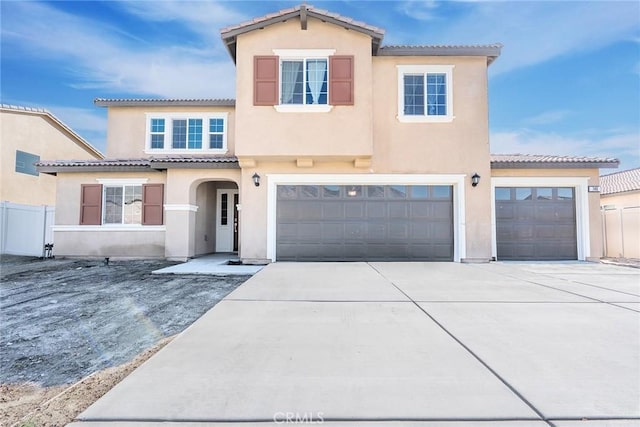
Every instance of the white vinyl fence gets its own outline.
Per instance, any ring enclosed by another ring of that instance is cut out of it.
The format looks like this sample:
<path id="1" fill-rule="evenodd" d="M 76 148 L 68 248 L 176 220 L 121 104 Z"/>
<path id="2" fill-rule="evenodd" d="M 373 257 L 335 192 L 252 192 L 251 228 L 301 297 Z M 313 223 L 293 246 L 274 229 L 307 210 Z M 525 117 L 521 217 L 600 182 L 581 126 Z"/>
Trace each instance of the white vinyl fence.
<path id="1" fill-rule="evenodd" d="M 640 206 L 628 207 L 602 210 L 602 221 L 604 241 L 604 256 L 607 257 L 640 259 Z"/>
<path id="2" fill-rule="evenodd" d="M 53 244 L 53 233 L 52 228 L 54 224 L 55 206 L 33 206 L 17 204 L 6 202 L 0 202 L 0 254 L 8 254 L 41 257 L 45 256 L 45 244 Z"/>

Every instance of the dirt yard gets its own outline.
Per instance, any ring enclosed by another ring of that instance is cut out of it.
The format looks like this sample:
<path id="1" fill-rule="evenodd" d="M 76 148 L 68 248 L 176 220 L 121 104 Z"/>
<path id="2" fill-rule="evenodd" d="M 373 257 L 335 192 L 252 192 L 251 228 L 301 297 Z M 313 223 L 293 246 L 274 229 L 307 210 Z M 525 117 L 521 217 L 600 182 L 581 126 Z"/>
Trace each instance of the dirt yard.
<path id="1" fill-rule="evenodd" d="M 0 264 L 0 425 L 50 426 L 64 425 L 112 387 L 165 343 L 169 337 L 179 333 L 249 277 L 245 276 L 201 276 L 150 275 L 153 271 L 173 264 L 165 261 L 113 261 L 106 265 L 101 261 L 73 260 L 41 260 L 21 257 L 2 256 Z M 36 412 L 25 422 L 20 420 L 32 411 Z"/>

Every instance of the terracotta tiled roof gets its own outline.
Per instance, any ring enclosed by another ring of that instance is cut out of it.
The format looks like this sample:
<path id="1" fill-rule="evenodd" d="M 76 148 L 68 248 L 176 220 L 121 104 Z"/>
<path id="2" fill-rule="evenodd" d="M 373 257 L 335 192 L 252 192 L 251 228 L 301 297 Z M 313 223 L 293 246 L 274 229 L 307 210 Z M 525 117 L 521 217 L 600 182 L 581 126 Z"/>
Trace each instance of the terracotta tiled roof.
<path id="1" fill-rule="evenodd" d="M 99 150 L 94 147 L 87 141 L 59 119 L 53 114 L 46 109 L 4 104 L 0 104 L 0 111 L 7 111 L 26 114 L 39 115 L 46 117 L 60 127 L 63 131 L 68 133 L 72 138 L 76 140 L 76 143 L 96 158 L 103 158 L 104 156 Z"/>
<path id="2" fill-rule="evenodd" d="M 235 63 L 236 57 L 236 50 L 237 36 L 251 31 L 263 28 L 270 25 L 282 22 L 299 17 L 302 25 L 306 28 L 307 17 L 310 17 L 341 26 L 350 30 L 357 31 L 369 35 L 372 39 L 372 52 L 376 54 L 384 36 L 384 30 L 380 28 L 322 9 L 318 9 L 311 5 L 304 4 L 269 14 L 235 25 L 229 26 L 220 30 L 221 36 L 231 56 Z"/>
<path id="3" fill-rule="evenodd" d="M 129 98 L 125 99 L 109 98 L 96 98 L 93 103 L 98 106 L 180 106 L 235 106 L 235 99 L 165 99 L 143 98 Z"/>
<path id="4" fill-rule="evenodd" d="M 600 177 L 601 194 L 603 195 L 640 190 L 640 168 L 636 168 L 628 170 L 609 174 Z"/>
<path id="5" fill-rule="evenodd" d="M 233 156 L 204 156 L 200 157 L 188 156 L 169 156 L 163 157 L 151 157 L 149 160 L 153 163 L 231 163 L 238 162 L 237 157 Z"/>
<path id="6" fill-rule="evenodd" d="M 491 167 L 495 169 L 504 168 L 592 168 L 617 167 L 620 161 L 614 158 L 596 157 L 570 156 L 536 155 L 526 154 L 491 154 Z"/>

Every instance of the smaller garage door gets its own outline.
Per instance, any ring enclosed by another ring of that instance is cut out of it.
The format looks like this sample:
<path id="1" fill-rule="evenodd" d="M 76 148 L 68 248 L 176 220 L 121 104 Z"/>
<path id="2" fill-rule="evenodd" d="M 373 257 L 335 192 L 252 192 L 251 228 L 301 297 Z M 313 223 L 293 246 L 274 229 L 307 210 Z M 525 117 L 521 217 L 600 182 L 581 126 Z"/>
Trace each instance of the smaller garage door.
<path id="1" fill-rule="evenodd" d="M 577 260 L 576 216 L 575 193 L 574 188 L 564 187 L 551 187 L 523 188 L 497 187 L 495 191 L 497 256 L 498 260 Z"/>

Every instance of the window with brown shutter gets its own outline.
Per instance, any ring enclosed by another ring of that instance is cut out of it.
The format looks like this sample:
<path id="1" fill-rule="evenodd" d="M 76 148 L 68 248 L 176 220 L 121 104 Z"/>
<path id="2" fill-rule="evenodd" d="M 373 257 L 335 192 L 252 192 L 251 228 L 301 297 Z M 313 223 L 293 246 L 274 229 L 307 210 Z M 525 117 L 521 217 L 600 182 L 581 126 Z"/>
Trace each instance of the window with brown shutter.
<path id="1" fill-rule="evenodd" d="M 142 225 L 163 225 L 163 202 L 164 184 L 147 184 L 143 186 L 142 215 Z"/>
<path id="2" fill-rule="evenodd" d="M 102 184 L 83 184 L 81 187 L 81 202 L 80 225 L 101 225 L 102 197 Z"/>
<path id="3" fill-rule="evenodd" d="M 279 60 L 278 56 L 254 56 L 254 105 L 259 106 L 268 105 L 272 106 L 278 104 L 278 70 Z"/>
<path id="4" fill-rule="evenodd" d="M 334 105 L 354 105 L 354 71 L 353 56 L 331 56 L 329 59 L 330 69 L 329 76 L 330 80 L 329 87 L 329 104 Z"/>

